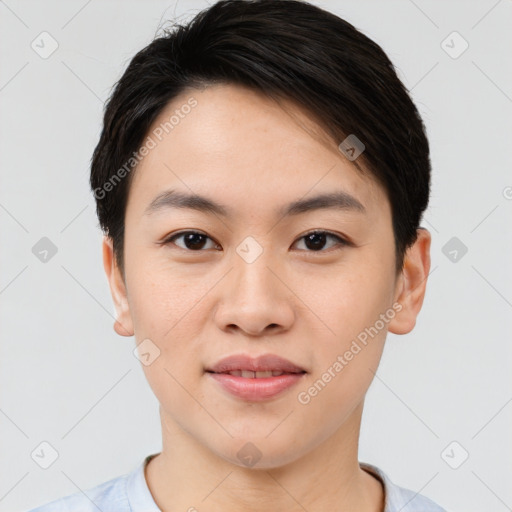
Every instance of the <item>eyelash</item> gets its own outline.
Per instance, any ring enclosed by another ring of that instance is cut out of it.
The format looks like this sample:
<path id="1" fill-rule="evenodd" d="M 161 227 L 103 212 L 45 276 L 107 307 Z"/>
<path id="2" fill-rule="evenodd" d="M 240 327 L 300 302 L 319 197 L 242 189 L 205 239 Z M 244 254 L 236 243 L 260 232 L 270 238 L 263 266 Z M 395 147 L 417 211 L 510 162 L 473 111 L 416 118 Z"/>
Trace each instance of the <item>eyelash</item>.
<path id="1" fill-rule="evenodd" d="M 297 241 L 305 238 L 310 235 L 315 234 L 324 234 L 337 240 L 338 242 L 338 247 L 334 249 L 338 250 L 344 247 L 349 246 L 353 246 L 353 244 L 347 240 L 332 232 L 324 230 L 313 230 L 298 238 Z M 159 243 L 163 245 L 168 245 L 174 242 L 174 240 L 185 235 L 190 234 L 197 234 L 202 235 L 211 240 L 214 240 L 204 233 L 199 231 L 191 230 L 186 230 L 188 231 L 183 231 L 173 234 Z M 178 248 L 188 252 L 204 252 L 206 249 L 193 250 L 177 246 Z M 317 251 L 309 250 L 305 251 L 313 254 L 327 252 L 332 248 L 326 250 L 322 249 Z"/>

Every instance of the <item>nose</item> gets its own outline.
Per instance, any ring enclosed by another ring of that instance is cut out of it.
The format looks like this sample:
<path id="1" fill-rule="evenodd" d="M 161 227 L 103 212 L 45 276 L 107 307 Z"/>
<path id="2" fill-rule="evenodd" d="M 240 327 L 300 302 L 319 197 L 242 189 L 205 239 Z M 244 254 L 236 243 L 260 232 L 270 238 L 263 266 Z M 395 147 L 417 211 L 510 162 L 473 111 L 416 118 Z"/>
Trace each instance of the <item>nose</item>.
<path id="1" fill-rule="evenodd" d="M 287 279 L 282 270 L 268 259 L 264 252 L 257 260 L 249 263 L 236 254 L 234 258 L 234 268 L 229 272 L 224 280 L 220 293 L 219 302 L 215 315 L 216 324 L 221 330 L 234 332 L 239 331 L 250 336 L 260 336 L 278 333 L 290 329 L 294 321 L 295 317 L 293 302 L 294 295 L 286 283 Z"/>

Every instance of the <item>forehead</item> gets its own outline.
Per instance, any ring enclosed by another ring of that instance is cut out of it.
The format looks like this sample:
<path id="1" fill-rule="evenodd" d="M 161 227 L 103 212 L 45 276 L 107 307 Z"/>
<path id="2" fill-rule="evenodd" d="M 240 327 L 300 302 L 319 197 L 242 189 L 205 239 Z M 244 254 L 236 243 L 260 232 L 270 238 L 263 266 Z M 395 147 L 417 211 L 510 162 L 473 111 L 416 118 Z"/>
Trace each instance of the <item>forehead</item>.
<path id="1" fill-rule="evenodd" d="M 147 134 L 153 140 L 152 147 L 139 164 L 134 174 L 128 201 L 128 209 L 136 208 L 140 213 L 162 191 L 170 189 L 222 198 L 222 202 L 232 205 L 234 211 L 246 209 L 261 210 L 268 203 L 281 204 L 312 193 L 343 190 L 354 196 L 371 210 L 372 206 L 387 202 L 384 192 L 373 178 L 363 175 L 339 150 L 337 146 L 305 112 L 290 102 L 277 103 L 262 94 L 240 86 L 223 84 L 208 87 L 204 90 L 187 89 L 165 107 L 154 122 Z"/>

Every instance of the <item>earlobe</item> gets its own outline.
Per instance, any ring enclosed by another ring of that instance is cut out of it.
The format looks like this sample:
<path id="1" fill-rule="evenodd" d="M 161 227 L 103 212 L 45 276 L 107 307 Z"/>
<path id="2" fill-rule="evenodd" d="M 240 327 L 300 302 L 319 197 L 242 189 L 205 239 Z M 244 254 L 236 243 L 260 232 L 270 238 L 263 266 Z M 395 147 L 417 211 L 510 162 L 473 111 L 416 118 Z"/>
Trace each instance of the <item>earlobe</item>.
<path id="1" fill-rule="evenodd" d="M 395 299 L 402 307 L 399 312 L 388 325 L 388 331 L 397 334 L 405 334 L 411 331 L 414 327 L 416 323 L 416 319 L 422 306 L 426 290 L 427 279 L 430 271 L 430 254 L 431 234 L 424 227 L 417 230 L 417 239 L 412 246 L 408 248 L 404 257 L 404 264 L 401 274 L 397 280 L 397 285 Z"/>
<path id="2" fill-rule="evenodd" d="M 114 325 L 115 332 L 121 336 L 134 336 L 133 324 L 130 312 L 129 305 L 127 298 L 126 287 L 120 270 L 115 259 L 114 255 L 112 239 L 104 234 L 102 245 L 103 255 L 103 263 L 117 315 Z"/>

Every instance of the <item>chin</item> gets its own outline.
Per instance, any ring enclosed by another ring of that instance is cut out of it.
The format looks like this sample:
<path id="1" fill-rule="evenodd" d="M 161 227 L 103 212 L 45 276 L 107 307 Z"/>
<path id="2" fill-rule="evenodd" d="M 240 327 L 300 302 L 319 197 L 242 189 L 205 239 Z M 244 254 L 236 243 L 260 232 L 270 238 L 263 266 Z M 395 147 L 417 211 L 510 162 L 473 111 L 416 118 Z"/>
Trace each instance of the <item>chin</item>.
<path id="1" fill-rule="evenodd" d="M 294 462 L 301 456 L 295 443 L 291 443 L 290 440 L 294 436 L 277 436 L 273 439 L 266 437 L 271 430 L 260 435 L 248 436 L 230 439 L 229 444 L 224 452 L 220 453 L 218 444 L 215 450 L 217 454 L 227 461 L 241 468 L 258 470 L 273 469 L 282 467 Z"/>

